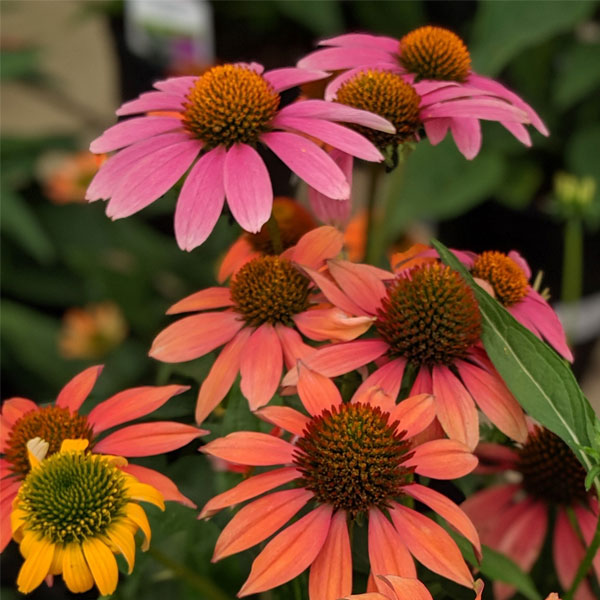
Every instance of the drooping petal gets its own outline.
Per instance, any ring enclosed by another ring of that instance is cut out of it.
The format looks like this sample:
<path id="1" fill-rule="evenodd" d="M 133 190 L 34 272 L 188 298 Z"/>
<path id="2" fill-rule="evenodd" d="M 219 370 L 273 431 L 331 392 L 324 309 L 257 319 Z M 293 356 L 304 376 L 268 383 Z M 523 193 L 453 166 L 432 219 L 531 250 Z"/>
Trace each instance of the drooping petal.
<path id="1" fill-rule="evenodd" d="M 451 118 L 450 127 L 454 140 L 459 151 L 470 161 L 477 156 L 481 148 L 482 139 L 480 121 L 476 118 Z"/>
<path id="2" fill-rule="evenodd" d="M 133 524 L 141 530 L 144 536 L 144 540 L 141 547 L 142 551 L 146 551 L 149 547 L 151 539 L 151 531 L 147 516 L 143 508 L 138 503 L 129 502 L 125 508 L 126 516 Z"/>
<path id="3" fill-rule="evenodd" d="M 182 123 L 180 119 L 168 117 L 160 117 L 151 116 L 135 118 L 121 122 L 109 128 L 100 136 L 90 143 L 90 151 L 94 153 L 106 153 L 129 145 L 141 140 L 182 127 Z"/>
<path id="4" fill-rule="evenodd" d="M 396 431 L 405 431 L 405 437 L 409 439 L 425 430 L 434 420 L 436 413 L 435 402 L 434 397 L 430 394 L 420 394 L 409 397 L 403 400 L 393 408 L 390 414 L 389 422 L 400 421 Z"/>
<path id="5" fill-rule="evenodd" d="M 287 467 L 270 471 L 253 476 L 243 481 L 234 487 L 209 500 L 200 513 L 198 518 L 208 518 L 220 511 L 222 509 L 234 505 L 264 493 L 300 477 L 300 474 L 295 467 Z"/>
<path id="6" fill-rule="evenodd" d="M 227 287 L 210 287 L 199 291 L 188 296 L 179 301 L 168 309 L 166 314 L 178 314 L 186 312 L 191 312 L 233 306 L 230 289 Z"/>
<path id="7" fill-rule="evenodd" d="M 532 144 L 531 138 L 529 133 L 525 126 L 520 123 L 515 122 L 501 121 L 501 123 L 515 138 L 529 148 Z"/>
<path id="8" fill-rule="evenodd" d="M 315 559 L 323 547 L 329 530 L 333 507 L 323 504 L 300 519 L 273 538 L 253 562 L 251 573 L 237 595 L 241 597 L 267 590 L 287 582 L 305 570 Z"/>
<path id="9" fill-rule="evenodd" d="M 264 420 L 295 435 L 302 436 L 305 429 L 310 419 L 301 413 L 290 407 L 282 406 L 267 406 L 256 411 L 255 414 Z"/>
<path id="10" fill-rule="evenodd" d="M 302 236 L 294 248 L 292 256 L 292 260 L 304 267 L 308 267 L 312 269 L 319 269 L 324 265 L 325 261 L 338 255 L 342 250 L 344 241 L 343 234 L 337 228 L 329 226 L 322 226 L 311 230 Z"/>
<path id="11" fill-rule="evenodd" d="M 352 592 L 352 559 L 350 541 L 348 531 L 346 513 L 341 510 L 336 512 L 331 520 L 329 532 L 321 550 L 312 564 L 309 577 L 309 594 L 310 600 L 328 600 L 340 598 Z"/>
<path id="12" fill-rule="evenodd" d="M 151 111 L 157 111 L 170 110 L 179 111 L 183 109 L 184 97 L 178 94 L 168 93 L 160 91 L 151 91 L 142 94 L 136 99 L 124 103 L 116 112 L 117 116 L 121 116 L 130 115 L 138 113 L 145 113 Z"/>
<path id="13" fill-rule="evenodd" d="M 283 352 L 285 364 L 288 369 L 294 367 L 298 360 L 304 360 L 305 357 L 312 353 L 315 349 L 303 342 L 302 338 L 296 330 L 281 324 L 276 324 L 275 329 L 280 340 Z"/>
<path id="14" fill-rule="evenodd" d="M 302 269 L 314 281 L 329 302 L 330 302 L 348 314 L 353 315 L 364 315 L 363 310 L 356 304 L 330 279 L 323 274 L 304 266 Z"/>
<path id="15" fill-rule="evenodd" d="M 135 457 L 150 456 L 167 452 L 177 449 L 208 432 L 186 424 L 168 421 L 143 423 L 125 427 L 113 432 L 95 444 L 93 451 L 127 457 Z"/>
<path id="16" fill-rule="evenodd" d="M 416 569 L 409 551 L 391 522 L 378 509 L 374 508 L 369 511 L 368 538 L 368 548 L 370 567 L 373 575 L 392 574 L 409 577 L 416 577 Z"/>
<path id="17" fill-rule="evenodd" d="M 48 539 L 43 536 L 40 540 L 36 540 L 22 565 L 17 578 L 17 585 L 18 591 L 25 593 L 29 593 L 39 586 L 48 574 L 53 559 L 54 551 L 54 544 Z"/>
<path id="18" fill-rule="evenodd" d="M 255 410 L 268 403 L 275 393 L 280 382 L 283 366 L 283 355 L 280 341 L 274 328 L 270 323 L 264 323 L 252 333 L 241 354 L 240 362 L 241 382 L 240 386 L 242 393 L 248 400 L 251 410 Z"/>
<path id="19" fill-rule="evenodd" d="M 331 198 L 343 200 L 348 198 L 350 194 L 350 187 L 342 171 L 326 152 L 309 139 L 293 133 L 277 131 L 263 134 L 260 139 L 297 175 L 317 190 Z"/>
<path id="20" fill-rule="evenodd" d="M 328 73 L 324 71 L 310 70 L 292 67 L 286 67 L 267 71 L 262 77 L 271 84 L 276 92 L 280 92 L 293 87 L 328 77 Z"/>
<path id="21" fill-rule="evenodd" d="M 112 427 L 144 416 L 156 410 L 174 396 L 188 390 L 188 386 L 169 385 L 171 386 L 147 386 L 129 389 L 118 393 L 96 406 L 88 415 L 87 419 L 96 434 Z"/>
<path id="22" fill-rule="evenodd" d="M 312 492 L 300 488 L 271 493 L 251 503 L 240 509 L 222 531 L 217 541 L 212 559 L 215 562 L 225 557 L 247 549 L 261 542 L 277 531 L 294 516 L 308 501 L 313 496 Z"/>
<path id="23" fill-rule="evenodd" d="M 62 567 L 62 575 L 66 585 L 69 590 L 74 593 L 82 593 L 87 591 L 93 587 L 94 583 L 94 579 L 86 562 L 83 553 L 81 544 L 74 542 L 65 545 Z"/>
<path id="24" fill-rule="evenodd" d="M 434 146 L 440 143 L 445 137 L 450 126 L 451 120 L 450 118 L 438 118 L 425 121 L 424 125 L 427 138 L 432 145 Z"/>
<path id="25" fill-rule="evenodd" d="M 437 417 L 449 438 L 460 441 L 473 451 L 479 442 L 479 420 L 477 410 L 471 396 L 467 391 L 460 380 L 445 366 L 435 366 L 432 371 L 433 393 L 435 397 L 435 402 Z"/>
<path id="26" fill-rule="evenodd" d="M 128 565 L 128 574 L 131 574 L 135 561 L 135 541 L 133 533 L 129 527 L 122 522 L 118 521 L 114 521 L 106 531 L 106 537 L 110 543 L 116 547 L 125 559 Z"/>
<path id="27" fill-rule="evenodd" d="M 183 318 L 164 329 L 155 339 L 148 355 L 163 362 L 181 362 L 191 360 L 204 355 L 232 339 L 235 335 L 244 325 L 244 321 L 240 319 L 238 314 L 232 311 L 224 311 L 199 314 Z"/>
<path id="28" fill-rule="evenodd" d="M 314 309 L 308 310 L 293 316 L 293 321 L 300 331 L 307 337 L 316 341 L 324 341 L 328 340 L 339 341 L 350 341 L 355 339 L 367 331 L 374 322 L 374 317 L 365 316 L 353 317 L 348 316 L 345 312 L 337 308 L 327 308 L 325 309 Z"/>
<path id="29" fill-rule="evenodd" d="M 421 475 L 438 479 L 453 479 L 461 477 L 469 473 L 477 466 L 478 460 L 476 456 L 472 454 L 468 447 L 458 441 L 446 439 L 428 441 L 413 449 L 413 456 L 404 464 L 415 467 L 415 472 Z"/>
<path id="30" fill-rule="evenodd" d="M 116 588 L 118 581 L 118 569 L 115 557 L 107 545 L 97 538 L 91 537 L 84 540 L 81 544 L 84 555 L 97 587 L 101 595 L 108 595 L 113 593 Z"/>
<path id="31" fill-rule="evenodd" d="M 425 107 L 420 111 L 420 115 L 423 120 L 433 118 L 445 117 L 456 118 L 469 118 L 500 121 L 506 121 L 527 122 L 527 116 L 524 111 L 503 101 L 485 97 L 480 98 L 458 99 L 451 102 L 442 102 Z"/>
<path id="32" fill-rule="evenodd" d="M 182 187 L 176 206 L 174 218 L 174 225 L 177 242 L 181 249 L 189 251 L 203 243 L 211 233 L 222 211 L 225 198 L 224 172 L 226 152 L 223 147 L 217 147 L 204 154 L 193 167 L 187 177 Z"/>
<path id="33" fill-rule="evenodd" d="M 77 411 L 80 407 L 91 391 L 95 384 L 97 379 L 102 371 L 103 365 L 98 365 L 87 368 L 72 379 L 62 388 L 57 397 L 55 405 L 63 408 L 67 408 L 72 411 Z"/>
<path id="34" fill-rule="evenodd" d="M 395 527 L 401 539 L 418 561 L 434 572 L 439 574 L 469 588 L 473 586 L 473 578 L 457 546 L 450 536 L 438 524 L 421 514 L 407 507 L 397 504 L 390 512 Z"/>
<path id="35" fill-rule="evenodd" d="M 191 508 L 196 508 L 196 504 L 181 493 L 173 481 L 158 471 L 138 465 L 129 464 L 121 468 L 121 470 L 132 475 L 141 482 L 156 488 L 162 495 L 165 501 L 175 501 Z"/>
<path id="36" fill-rule="evenodd" d="M 267 434 L 256 432 L 233 432 L 224 437 L 212 441 L 201 448 L 202 452 L 213 455 L 228 461 L 244 465 L 265 466 L 291 463 L 295 448 L 292 444 L 282 439 Z"/>
<path id="37" fill-rule="evenodd" d="M 352 402 L 359 402 L 365 396 L 369 394 L 372 389 L 381 389 L 385 394 L 388 399 L 386 404 L 379 407 L 385 411 L 390 411 L 394 410 L 399 392 L 406 364 L 406 359 L 402 358 L 397 358 L 376 369 L 359 387 L 352 398 Z M 392 419 L 391 422 L 396 419 Z"/>
<path id="38" fill-rule="evenodd" d="M 297 387 L 298 387 L 298 394 L 304 406 L 308 413 L 314 416 L 320 415 L 325 410 L 331 410 L 332 407 L 339 407 L 342 403 L 342 398 L 338 389 L 331 379 L 307 367 L 301 361 L 298 366 L 299 375 Z"/>

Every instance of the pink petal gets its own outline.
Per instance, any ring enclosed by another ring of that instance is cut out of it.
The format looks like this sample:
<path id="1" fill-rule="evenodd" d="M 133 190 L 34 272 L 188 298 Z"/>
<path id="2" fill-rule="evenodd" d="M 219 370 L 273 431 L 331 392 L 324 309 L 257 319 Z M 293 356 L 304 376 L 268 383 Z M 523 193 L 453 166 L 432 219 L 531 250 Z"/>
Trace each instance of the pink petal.
<path id="1" fill-rule="evenodd" d="M 462 85 L 448 85 L 448 81 L 444 86 L 434 83 L 435 88 L 430 85 L 431 81 L 425 81 L 412 85 L 421 96 L 422 100 L 421 106 L 428 106 L 437 103 L 461 98 L 466 99 L 476 96 L 491 96 L 488 92 L 473 87 L 469 87 Z"/>
<path id="2" fill-rule="evenodd" d="M 481 144 L 482 140 L 480 123 L 478 119 L 474 118 L 452 118 L 450 126 L 454 140 L 460 152 L 469 160 L 475 158 L 481 149 Z"/>
<path id="3" fill-rule="evenodd" d="M 60 407 L 67 408 L 73 412 L 78 410 L 91 391 L 95 384 L 97 379 L 102 371 L 104 365 L 99 365 L 87 368 L 72 379 L 62 388 L 57 397 L 55 404 Z"/>
<path id="4" fill-rule="evenodd" d="M 433 385 L 433 391 L 438 419 L 448 436 L 463 443 L 473 451 L 479 442 L 479 422 L 477 410 L 471 396 L 467 391 L 460 380 L 445 366 L 435 366 L 432 373 Z"/>
<path id="5" fill-rule="evenodd" d="M 190 251 L 204 242 L 212 231 L 221 213 L 225 201 L 224 170 L 226 152 L 222 147 L 218 147 L 203 155 L 193 167 L 187 177 L 180 192 L 175 211 L 174 221 L 177 243 L 182 250 Z"/>
<path id="6" fill-rule="evenodd" d="M 477 466 L 478 460 L 461 441 L 443 439 L 426 442 L 413 449 L 412 457 L 405 462 L 405 466 L 414 466 L 417 474 L 438 479 L 453 479 L 461 477 L 469 473 Z"/>
<path id="7" fill-rule="evenodd" d="M 33 410 L 37 410 L 39 408 L 36 403 L 28 399 L 20 397 L 12 397 L 3 402 L 0 414 L 4 423 L 3 433 L 9 433 L 4 429 L 9 429 L 25 414 Z M 102 367 L 95 367 L 101 370 Z"/>
<path id="8" fill-rule="evenodd" d="M 405 431 L 405 438 L 409 439 L 422 432 L 432 423 L 435 418 L 435 401 L 433 396 L 429 394 L 421 394 L 409 397 L 397 404 L 390 413 L 389 422 L 400 421 L 396 431 Z"/>
<path id="9" fill-rule="evenodd" d="M 310 185 L 322 193 L 334 199 L 345 199 L 349 197 L 350 189 L 347 181 L 342 171 L 324 150 L 308 139 L 292 133 L 284 132 L 270 132 L 262 135 L 261 140 L 295 173 Z"/>
<path id="10" fill-rule="evenodd" d="M 116 394 L 93 408 L 87 418 L 95 434 L 115 426 L 144 416 L 158 409 L 174 396 L 188 390 L 188 386 L 171 385 L 158 387 L 152 386 L 147 386 L 129 389 Z"/>
<path id="11" fill-rule="evenodd" d="M 122 116 L 145 112 L 164 110 L 179 111 L 183 110 L 183 106 L 185 99 L 182 95 L 178 94 L 168 93 L 160 91 L 150 91 L 142 94 L 136 99 L 124 103 L 116 112 L 117 116 Z"/>
<path id="12" fill-rule="evenodd" d="M 198 358 L 231 340 L 238 331 L 245 325 L 236 312 L 229 311 L 198 314 L 183 318 L 164 329 L 155 339 L 149 353 L 152 357 L 163 362 L 181 362 Z"/>
<path id="13" fill-rule="evenodd" d="M 167 421 L 158 421 L 133 425 L 122 428 L 108 435 L 94 445 L 94 452 L 112 454 L 127 457 L 137 457 L 150 456 L 167 452 L 180 448 L 197 438 L 210 432 L 186 424 Z"/>
<path id="14" fill-rule="evenodd" d="M 225 255 L 221 263 L 217 276 L 217 282 L 222 283 L 229 277 L 235 273 L 247 262 L 260 255 L 260 253 L 254 250 L 245 235 L 242 235 L 234 242 Z"/>
<path id="15" fill-rule="evenodd" d="M 532 146 L 531 138 L 527 129 L 522 124 L 514 122 L 502 121 L 501 120 L 501 124 L 519 141 L 528 147 Z"/>
<path id="16" fill-rule="evenodd" d="M 21 485 L 22 481 L 13 479 L 10 483 L 4 482 L 3 481 L 0 505 L 0 553 L 2 553 L 12 538 L 11 516 L 13 500 L 14 500 Z"/>
<path id="17" fill-rule="evenodd" d="M 369 511 L 368 532 L 368 551 L 371 570 L 374 575 L 393 574 L 410 577 L 416 577 L 416 569 L 409 551 L 391 522 L 387 519 L 379 509 L 374 508 Z"/>
<path id="18" fill-rule="evenodd" d="M 315 283 L 323 293 L 327 300 L 345 312 L 351 315 L 364 315 L 365 313 L 343 292 L 339 288 L 336 284 L 323 274 L 304 266 L 303 269 L 306 273 Z"/>
<path id="19" fill-rule="evenodd" d="M 593 506 L 579 506 L 575 506 L 574 510 L 577 521 L 584 538 L 586 547 L 589 547 L 591 543 L 597 527 L 598 521 L 597 501 L 590 499 L 590 504 L 592 505 L 596 501 L 596 511 L 593 510 Z M 600 577 L 600 553 L 596 553 L 595 557 L 593 560 L 593 566 L 597 577 Z"/>
<path id="20" fill-rule="evenodd" d="M 378 36 L 362 33 L 352 33 L 350 34 L 344 34 L 331 38 L 325 39 L 318 42 L 320 46 L 343 46 L 355 47 L 360 46 L 369 48 L 377 48 L 397 56 L 399 49 L 399 42 L 397 39 L 385 36 Z"/>
<path id="21" fill-rule="evenodd" d="M 399 392 L 406 364 L 406 360 L 402 358 L 398 358 L 393 360 L 378 368 L 362 383 L 355 393 L 352 399 L 353 402 L 360 402 L 364 396 L 374 389 L 381 389 L 385 394 L 389 400 L 385 406 L 379 406 L 383 411 L 390 411 L 394 410 Z"/>
<path id="22" fill-rule="evenodd" d="M 383 156 L 377 148 L 363 136 L 352 130 L 336 123 L 320 119 L 290 117 L 285 115 L 276 117 L 273 122 L 274 127 L 306 134 L 348 154 L 367 161 L 382 162 Z"/>
<path id="23" fill-rule="evenodd" d="M 478 533 L 474 525 L 467 515 L 453 502 L 443 495 L 429 488 L 419 484 L 414 483 L 403 487 L 403 492 L 426 505 L 432 510 L 444 518 L 453 528 L 464 536 L 473 546 L 477 554 L 479 559 L 481 559 L 481 545 Z"/>
<path id="24" fill-rule="evenodd" d="M 90 151 L 94 153 L 103 153 L 112 151 L 134 143 L 141 140 L 182 127 L 182 120 L 170 117 L 158 117 L 150 116 L 148 117 L 140 117 L 131 119 L 118 123 L 107 130 L 90 144 Z"/>
<path id="25" fill-rule="evenodd" d="M 367 331 L 373 323 L 374 317 L 363 316 L 359 317 L 350 317 L 344 312 L 337 308 L 329 309 L 311 309 L 298 314 L 293 317 L 293 321 L 300 331 L 307 337 L 313 340 L 320 341 L 330 340 L 335 341 L 349 341 L 358 337 Z"/>
<path id="26" fill-rule="evenodd" d="M 295 329 L 277 323 L 275 329 L 280 340 L 284 356 L 284 360 L 287 368 L 289 369 L 296 366 L 298 360 L 304 360 L 310 354 L 314 352 L 314 348 L 304 343 L 301 337 Z"/>
<path id="27" fill-rule="evenodd" d="M 526 421 L 521 407 L 497 374 L 492 374 L 483 369 L 464 361 L 457 361 L 457 367 L 460 375 L 467 389 L 487 417 L 504 433 L 516 441 L 524 443 L 528 436 Z"/>
<path id="28" fill-rule="evenodd" d="M 371 272 L 369 265 L 355 264 L 348 261 L 340 260 L 329 260 L 328 265 L 329 271 L 334 279 L 347 296 L 351 298 L 365 313 L 375 316 L 382 303 L 382 299 L 387 296 L 386 288 L 381 279 Z"/>
<path id="29" fill-rule="evenodd" d="M 195 413 L 195 419 L 197 423 L 201 423 L 223 399 L 229 391 L 239 372 L 241 355 L 252 332 L 251 328 L 244 328 L 235 335 L 221 351 L 212 366 L 209 373 L 202 383 L 198 395 Z"/>
<path id="30" fill-rule="evenodd" d="M 309 577 L 309 594 L 310 600 L 329 600 L 345 596 L 352 592 L 352 556 L 347 524 L 347 517 L 345 512 L 341 510 L 335 513 L 332 519 L 327 537 L 321 550 L 312 564 Z"/>
<path id="31" fill-rule="evenodd" d="M 301 488 L 271 493 L 251 503 L 239 510 L 223 530 L 217 541 L 212 559 L 212 563 L 249 548 L 261 542 L 281 528 L 286 523 L 313 497 L 313 493 Z"/>
<path id="32" fill-rule="evenodd" d="M 228 205 L 234 217 L 243 229 L 252 233 L 257 233 L 270 217 L 273 201 L 273 193 L 269 174 L 263 161 L 256 150 L 247 144 L 234 144 L 227 152 L 224 165 L 224 182 Z"/>
<path id="33" fill-rule="evenodd" d="M 294 248 L 292 256 L 292 260 L 300 265 L 314 269 L 319 269 L 324 265 L 325 261 L 340 254 L 343 247 L 343 233 L 334 227 L 328 226 L 322 226 L 311 230 L 302 236 Z"/>
<path id="34" fill-rule="evenodd" d="M 291 463 L 295 448 L 292 444 L 275 436 L 257 432 L 235 432 L 210 442 L 201 448 L 202 452 L 213 455 L 228 461 L 244 465 L 263 466 Z"/>
<path id="35" fill-rule="evenodd" d="M 173 77 L 166 80 L 157 81 L 153 85 L 153 87 L 161 91 L 182 96 L 187 96 L 191 88 L 197 80 L 199 76 L 184 76 L 180 77 Z"/>
<path id="36" fill-rule="evenodd" d="M 508 257 L 519 266 L 524 273 L 527 279 L 529 280 L 532 274 L 529 266 L 527 262 L 521 254 L 515 250 L 511 250 L 508 254 Z"/>
<path id="37" fill-rule="evenodd" d="M 451 120 L 450 118 L 437 118 L 424 121 L 424 125 L 427 137 L 430 143 L 434 146 L 440 143 L 445 137 L 450 126 Z"/>
<path id="38" fill-rule="evenodd" d="M 159 150 L 133 164 L 113 194 L 107 206 L 106 214 L 113 219 L 123 218 L 131 215 L 146 207 L 168 191 L 184 174 L 198 155 L 203 145 L 197 140 L 188 140 Z"/>
<path id="39" fill-rule="evenodd" d="M 415 511 L 404 506 L 397 504 L 390 512 L 395 527 L 401 539 L 418 561 L 434 572 L 469 588 L 473 586 L 473 578 L 457 546 L 450 536 L 438 525 L 434 521 Z"/>
<path id="40" fill-rule="evenodd" d="M 268 71 L 262 77 L 271 84 L 276 92 L 280 92 L 293 87 L 328 77 L 328 73 L 324 71 L 309 70 L 292 67 L 287 67 Z"/>
<path id="41" fill-rule="evenodd" d="M 166 501 L 174 501 L 194 509 L 197 508 L 195 503 L 181 493 L 173 481 L 158 471 L 138 465 L 128 464 L 120 469 L 137 478 L 141 482 L 153 486 L 161 493 Z"/>
<path id="42" fill-rule="evenodd" d="M 489 473 L 500 472 L 508 470 L 515 470 L 519 459 L 518 452 L 514 449 L 494 443 L 482 442 L 478 444 L 475 452 L 481 462 L 476 472 L 480 473 L 484 472 Z"/>
<path id="43" fill-rule="evenodd" d="M 300 473 L 293 467 L 285 467 L 256 475 L 244 480 L 233 488 L 216 496 L 209 501 L 202 510 L 198 518 L 208 518 L 218 512 L 222 509 L 239 503 L 264 493 L 300 477 Z"/>
<path id="44" fill-rule="evenodd" d="M 242 353 L 240 361 L 241 382 L 240 387 L 243 395 L 248 399 L 251 410 L 255 410 L 268 403 L 275 393 L 280 382 L 283 368 L 283 355 L 280 341 L 273 326 L 266 322 L 254 331 L 248 341 Z"/>
<path id="45" fill-rule="evenodd" d="M 337 103 L 329 102 L 322 100 L 304 100 L 302 101 L 293 103 L 283 108 L 279 112 L 279 116 L 324 119 L 362 125 L 369 128 L 389 133 L 395 133 L 395 129 L 391 123 L 382 117 L 373 113 Z"/>
<path id="46" fill-rule="evenodd" d="M 256 411 L 255 414 L 262 419 L 295 435 L 302 436 L 307 425 L 311 419 L 292 408 L 284 406 L 267 406 Z"/>
<path id="47" fill-rule="evenodd" d="M 333 507 L 323 504 L 294 523 L 272 539 L 254 561 L 252 567 L 250 575 L 237 595 L 241 597 L 267 590 L 282 584 L 294 578 L 306 569 L 315 559 L 321 550 L 327 537 L 330 525 Z"/>
<path id="48" fill-rule="evenodd" d="M 225 287 L 210 287 L 190 295 L 174 304 L 168 309 L 166 314 L 176 314 L 232 306 L 233 302 L 229 288 Z"/>
<path id="49" fill-rule="evenodd" d="M 299 375 L 297 387 L 298 387 L 298 394 L 304 406 L 308 413 L 314 416 L 321 415 L 324 410 L 329 410 L 342 404 L 342 398 L 336 386 L 330 379 L 323 375 L 306 367 L 304 363 L 300 362 L 298 368 Z"/>
<path id="50" fill-rule="evenodd" d="M 421 110 L 420 115 L 422 120 L 441 117 L 462 118 L 469 118 L 500 121 L 505 121 L 528 122 L 526 113 L 520 109 L 503 101 L 489 98 L 470 98 L 468 99 L 458 99 L 451 102 L 445 102 L 432 105 L 426 107 Z"/>
<path id="51" fill-rule="evenodd" d="M 362 45 L 358 47 L 332 47 L 314 51 L 303 58 L 297 63 L 298 67 L 308 69 L 321 69 L 331 71 L 348 69 L 363 65 L 368 66 L 373 63 L 376 63 L 389 61 L 389 53 L 386 48 L 381 48 Z"/>

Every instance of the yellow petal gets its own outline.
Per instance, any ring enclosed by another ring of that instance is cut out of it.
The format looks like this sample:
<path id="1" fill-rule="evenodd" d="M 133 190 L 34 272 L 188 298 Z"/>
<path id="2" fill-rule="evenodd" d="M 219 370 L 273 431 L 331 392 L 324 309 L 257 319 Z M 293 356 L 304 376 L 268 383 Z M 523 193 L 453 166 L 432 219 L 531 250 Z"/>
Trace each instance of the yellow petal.
<path id="1" fill-rule="evenodd" d="M 144 501 L 153 504 L 164 511 L 165 507 L 163 495 L 155 488 L 153 486 L 139 482 L 127 482 L 126 487 L 127 492 L 131 497 L 133 499 L 140 501 Z"/>
<path id="2" fill-rule="evenodd" d="M 25 559 L 29 556 L 36 543 L 37 539 L 37 535 L 31 531 L 25 530 L 22 539 L 20 543 L 19 549 L 22 555 Z"/>
<path id="3" fill-rule="evenodd" d="M 113 522 L 106 532 L 106 535 L 110 541 L 124 557 L 128 565 L 128 573 L 130 574 L 133 570 L 135 559 L 135 539 L 130 527 L 122 522 Z"/>
<path id="4" fill-rule="evenodd" d="M 13 534 L 15 534 L 19 528 L 23 526 L 25 522 L 24 518 L 27 514 L 19 508 L 13 508 L 10 516 L 11 522 L 11 526 Z"/>
<path id="5" fill-rule="evenodd" d="M 90 442 L 86 439 L 65 439 L 61 445 L 60 452 L 73 451 L 84 451 L 88 446 Z"/>
<path id="6" fill-rule="evenodd" d="M 102 455 L 102 458 L 112 465 L 120 468 L 128 465 L 128 460 L 123 457 L 115 455 Z"/>
<path id="7" fill-rule="evenodd" d="M 149 548 L 151 537 L 151 531 L 149 523 L 145 513 L 142 507 L 134 503 L 128 503 L 126 506 L 126 516 L 134 522 L 142 531 L 144 533 L 145 539 L 141 547 L 144 552 Z"/>
<path id="8" fill-rule="evenodd" d="M 54 554 L 52 562 L 50 566 L 49 571 L 51 575 L 57 575 L 62 573 L 64 553 L 64 545 L 55 545 Z"/>
<path id="9" fill-rule="evenodd" d="M 75 593 L 81 593 L 87 591 L 92 588 L 94 584 L 94 580 L 85 560 L 80 543 L 73 542 L 66 545 L 64 549 L 62 569 L 63 577 L 65 583 L 69 590 Z"/>
<path id="10" fill-rule="evenodd" d="M 118 581 L 118 569 L 116 560 L 112 552 L 104 542 L 97 538 L 90 538 L 83 541 L 81 545 L 86 560 L 95 582 L 102 596 L 111 594 L 115 591 Z"/>
<path id="11" fill-rule="evenodd" d="M 17 580 L 18 591 L 25 593 L 29 593 L 39 586 L 48 574 L 54 553 L 54 544 L 49 540 L 43 538 L 40 540 L 35 540 L 28 555 L 23 564 L 19 572 Z"/>

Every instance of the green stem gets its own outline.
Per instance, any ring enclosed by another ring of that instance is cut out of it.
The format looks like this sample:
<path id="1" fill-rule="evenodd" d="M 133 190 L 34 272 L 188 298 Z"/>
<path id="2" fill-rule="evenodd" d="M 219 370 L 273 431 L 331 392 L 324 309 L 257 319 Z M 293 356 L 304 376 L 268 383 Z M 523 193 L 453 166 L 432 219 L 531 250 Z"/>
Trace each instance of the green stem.
<path id="1" fill-rule="evenodd" d="M 564 600 L 572 600 L 572 599 L 580 584 L 591 569 L 592 563 L 596 555 L 600 548 L 600 520 L 599 518 L 594 535 L 579 566 L 574 579 L 568 591 L 564 596 Z"/>
<path id="2" fill-rule="evenodd" d="M 148 552 L 155 560 L 169 569 L 177 576 L 199 592 L 200 596 L 204 600 L 231 600 L 229 596 L 218 587 L 210 580 L 198 574 L 189 568 L 173 560 L 155 548 L 151 547 Z"/>
<path id="3" fill-rule="evenodd" d="M 580 219 L 576 218 L 569 218 L 565 223 L 564 236 L 563 265 L 561 299 L 565 303 L 576 303 L 581 297 L 582 293 L 583 249 L 583 238 L 582 223 Z M 566 324 L 567 331 L 573 328 Z"/>
<path id="4" fill-rule="evenodd" d="M 283 246 L 279 226 L 272 212 L 266 224 L 272 244 L 273 250 L 276 255 L 283 253 Z"/>
<path id="5" fill-rule="evenodd" d="M 377 265 L 380 258 L 380 242 L 376 239 L 378 230 L 377 199 L 377 191 L 380 171 L 380 167 L 378 163 L 370 163 L 368 167 L 367 213 L 366 234 L 366 249 L 365 256 L 367 264 Z"/>

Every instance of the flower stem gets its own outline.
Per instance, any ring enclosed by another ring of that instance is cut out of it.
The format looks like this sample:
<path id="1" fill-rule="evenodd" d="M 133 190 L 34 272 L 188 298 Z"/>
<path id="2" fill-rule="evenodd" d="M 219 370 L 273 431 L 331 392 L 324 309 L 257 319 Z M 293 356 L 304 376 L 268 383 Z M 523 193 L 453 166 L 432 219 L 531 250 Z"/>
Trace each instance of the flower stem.
<path id="1" fill-rule="evenodd" d="M 572 303 L 576 302 L 581 298 L 582 290 L 583 250 L 583 242 L 582 221 L 577 217 L 571 217 L 565 222 L 564 237 L 563 264 L 562 283 L 561 298 L 564 303 Z M 567 323 L 567 330 L 572 328 Z"/>
<path id="2" fill-rule="evenodd" d="M 279 226 L 274 216 L 273 211 L 271 214 L 266 224 L 271 240 L 272 245 L 274 253 L 277 255 L 283 253 L 283 246 Z"/>
<path id="3" fill-rule="evenodd" d="M 173 560 L 155 548 L 151 547 L 148 552 L 155 560 L 163 565 L 170 570 L 177 576 L 199 592 L 199 596 L 205 600 L 230 600 L 230 597 L 210 580 L 198 574 L 189 568 Z"/>

